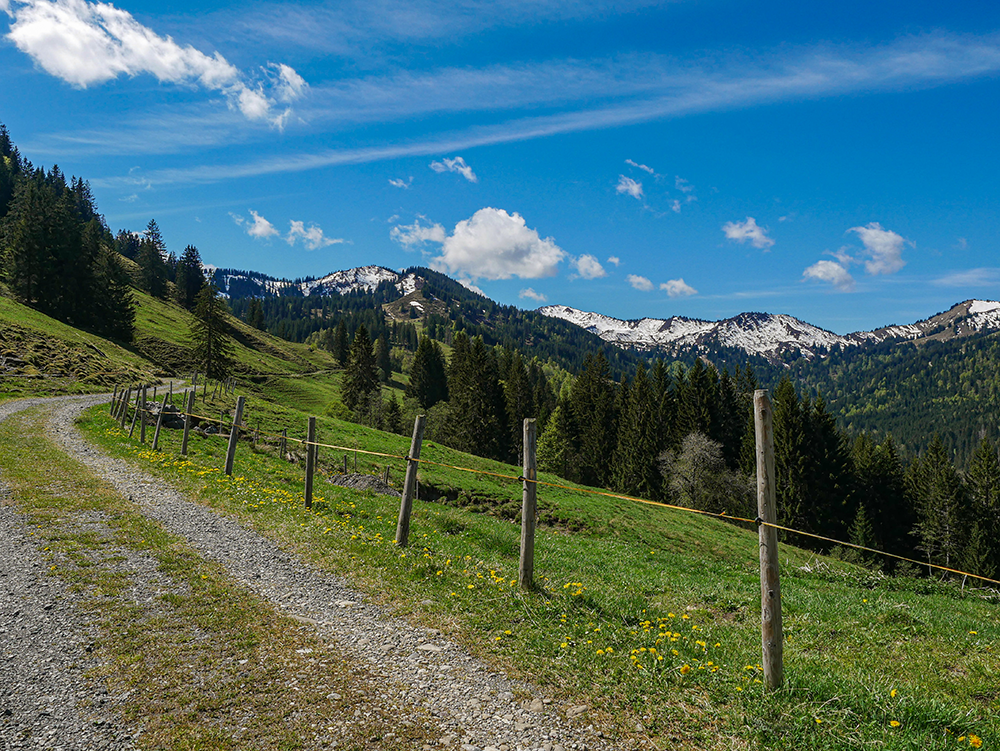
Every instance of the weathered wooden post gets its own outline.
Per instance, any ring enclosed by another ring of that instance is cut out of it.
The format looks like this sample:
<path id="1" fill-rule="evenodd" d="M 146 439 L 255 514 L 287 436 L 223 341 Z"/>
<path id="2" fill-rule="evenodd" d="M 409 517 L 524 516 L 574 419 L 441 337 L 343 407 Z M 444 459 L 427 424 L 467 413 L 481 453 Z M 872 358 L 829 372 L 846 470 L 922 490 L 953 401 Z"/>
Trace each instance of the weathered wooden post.
<path id="1" fill-rule="evenodd" d="M 316 421 L 316 417 L 309 417 L 308 424 L 306 451 L 305 501 L 305 506 L 308 510 L 312 508 L 313 494 L 313 485 L 315 465 L 315 457 Z"/>
<path id="2" fill-rule="evenodd" d="M 124 429 L 127 418 L 129 405 L 131 398 L 131 388 L 129 387 L 126 391 L 119 414 L 120 426 L 123 431 Z"/>
<path id="3" fill-rule="evenodd" d="M 348 471 L 348 455 L 346 454 L 344 455 L 343 470 L 343 474 L 347 475 Z"/>
<path id="4" fill-rule="evenodd" d="M 287 429 L 283 429 L 281 435 L 279 447 L 279 457 L 284 461 L 287 453 Z"/>
<path id="5" fill-rule="evenodd" d="M 533 588 L 533 571 L 537 493 L 536 443 L 537 421 L 533 418 L 525 418 L 523 425 L 523 478 L 521 548 L 520 547 L 519 585 L 525 589 Z"/>
<path id="6" fill-rule="evenodd" d="M 405 547 L 408 543 L 408 539 L 413 500 L 417 483 L 418 461 L 420 456 L 425 417 L 424 415 L 417 415 L 415 420 L 410 450 L 407 460 L 407 467 L 396 532 L 396 544 L 401 547 Z"/>
<path id="7" fill-rule="evenodd" d="M 109 415 L 114 415 L 114 411 L 117 404 L 118 390 L 119 388 L 117 383 L 114 388 L 112 399 L 110 402 Z"/>
<path id="8" fill-rule="evenodd" d="M 771 404 L 767 390 L 756 390 L 754 394 L 754 415 L 756 444 L 758 519 L 762 622 L 761 626 L 762 646 L 762 662 L 765 686 L 773 691 L 783 685 L 783 638 L 777 531 L 772 525 L 776 523 L 776 499 L 772 413 Z"/>
<path id="9" fill-rule="evenodd" d="M 182 441 L 181 454 L 187 456 L 190 430 L 195 400 L 196 392 L 193 390 L 188 393 L 187 403 L 184 418 L 184 429 Z"/>
<path id="10" fill-rule="evenodd" d="M 154 433 L 152 448 L 154 451 L 158 450 L 158 441 L 164 417 L 165 410 L 168 400 L 168 396 L 165 392 L 162 404 L 160 408 Z"/>
<path id="11" fill-rule="evenodd" d="M 129 438 L 132 439 L 135 429 L 136 423 L 140 415 L 140 393 L 141 395 L 140 387 L 137 386 L 135 397 L 135 401 L 129 434 Z"/>
<path id="12" fill-rule="evenodd" d="M 157 387 L 155 384 L 153 387 L 152 401 L 155 403 L 157 399 Z"/>
<path id="13" fill-rule="evenodd" d="M 225 468 L 225 474 L 231 476 L 233 472 L 233 467 L 238 439 L 239 439 L 239 425 L 240 427 L 245 401 L 245 397 L 240 396 L 237 401 L 236 412 L 231 429 L 227 454 Z"/>
<path id="14" fill-rule="evenodd" d="M 146 438 L 146 426 L 147 396 L 147 386 L 143 385 L 142 390 L 142 414 L 140 418 L 140 440 L 144 445 Z"/>

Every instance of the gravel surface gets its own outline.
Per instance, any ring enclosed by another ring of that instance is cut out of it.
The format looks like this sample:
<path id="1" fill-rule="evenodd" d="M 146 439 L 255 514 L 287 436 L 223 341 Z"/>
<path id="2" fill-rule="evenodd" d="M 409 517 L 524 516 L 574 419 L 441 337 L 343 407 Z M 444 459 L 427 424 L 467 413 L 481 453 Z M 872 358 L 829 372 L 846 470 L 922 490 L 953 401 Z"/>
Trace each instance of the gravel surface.
<path id="1" fill-rule="evenodd" d="M 61 578 L 48 575 L 48 564 L 41 543 L 33 536 L 24 516 L 5 503 L 9 491 L 0 475 L 0 659 L 0 747 L 5 751 L 17 749 L 133 749 L 132 738 L 137 729 L 125 727 L 113 708 L 122 697 L 110 696 L 103 682 L 88 678 L 85 672 L 98 666 L 91 654 L 97 630 L 76 604 L 80 596 L 69 590 Z M 19 410 L 50 401 L 38 399 L 0 404 L 0 421 Z M 108 530 L 98 517 L 82 521 L 99 534 Z M 102 399 L 87 396 L 85 405 Z"/>
<path id="2" fill-rule="evenodd" d="M 472 656 L 434 630 L 410 626 L 369 603 L 341 579 L 308 566 L 263 537 L 232 520 L 193 503 L 133 465 L 109 457 L 84 442 L 72 422 L 83 409 L 108 397 L 46 399 L 55 405 L 49 427 L 50 435 L 68 452 L 115 485 L 122 494 L 139 503 L 145 513 L 185 539 L 202 555 L 220 563 L 233 578 L 269 600 L 286 614 L 315 629 L 320 636 L 338 641 L 346 655 L 364 660 L 372 673 L 383 678 L 381 704 L 424 708 L 440 725 L 437 746 L 471 751 L 513 751 L 518 748 L 551 751 L 633 747 L 604 739 L 586 723 L 588 707 L 560 705 L 547 699 L 537 687 L 513 681 Z M 22 610 L 22 619 L 32 623 L 44 619 L 43 601 L 34 610 Z M 26 406 L 25 401 L 0 406 L 0 419 L 8 411 Z M 72 676 L 60 673 L 59 685 L 73 684 Z M 65 748 L 91 748 L 74 742 Z M 25 663 L 37 664 L 40 660 L 28 656 Z M 39 552 L 26 542 L 35 559 Z M 69 630 L 81 633 L 82 624 Z M 0 535 L 6 536 L 6 526 L 0 528 Z"/>

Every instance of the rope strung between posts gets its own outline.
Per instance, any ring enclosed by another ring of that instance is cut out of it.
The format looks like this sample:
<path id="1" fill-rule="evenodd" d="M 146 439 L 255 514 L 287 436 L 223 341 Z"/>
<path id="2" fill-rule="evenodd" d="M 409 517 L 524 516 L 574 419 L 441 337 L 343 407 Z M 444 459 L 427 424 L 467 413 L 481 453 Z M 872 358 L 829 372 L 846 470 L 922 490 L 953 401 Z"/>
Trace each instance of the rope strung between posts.
<path id="1" fill-rule="evenodd" d="M 913 564 L 918 566 L 946 572 L 1000 586 L 999 580 L 941 565 L 918 560 L 869 547 L 773 523 L 764 522 L 759 518 L 753 519 L 697 509 L 610 492 L 577 487 L 518 476 L 438 462 L 424 458 L 416 459 L 406 456 L 291 438 L 259 430 L 261 435 L 277 438 L 300 444 L 387 458 L 426 464 L 474 474 L 539 485 L 589 495 L 593 495 L 643 504 L 697 515 L 773 528 L 785 532 Z M 222 420 L 181 412 L 175 414 L 221 424 Z M 140 408 L 144 412 L 153 414 L 152 410 Z"/>

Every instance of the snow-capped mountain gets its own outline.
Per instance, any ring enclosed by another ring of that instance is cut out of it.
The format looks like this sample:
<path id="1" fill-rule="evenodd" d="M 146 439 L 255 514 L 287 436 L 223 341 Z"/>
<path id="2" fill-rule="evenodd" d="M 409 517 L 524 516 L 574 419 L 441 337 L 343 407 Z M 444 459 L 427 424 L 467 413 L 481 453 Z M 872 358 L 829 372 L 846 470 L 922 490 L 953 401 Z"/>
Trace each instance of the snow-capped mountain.
<path id="1" fill-rule="evenodd" d="M 394 271 L 378 266 L 368 266 L 333 272 L 320 278 L 295 281 L 275 278 L 256 272 L 244 272 L 205 266 L 206 277 L 216 285 L 225 297 L 266 297 L 284 295 L 320 296 L 334 294 L 343 295 L 358 291 L 373 292 L 382 282 L 393 282 L 402 294 L 407 294 L 416 288 L 415 275 L 411 274 L 404 278 Z"/>
<path id="2" fill-rule="evenodd" d="M 746 313 L 720 321 L 707 321 L 677 316 L 666 319 L 621 320 L 560 305 L 551 305 L 537 309 L 542 314 L 571 322 L 625 349 L 660 352 L 671 357 L 693 352 L 707 354 L 722 348 L 735 349 L 776 362 L 786 360 L 790 355 L 812 359 L 825 356 L 836 349 L 877 344 L 887 340 L 943 339 L 969 335 L 982 331 L 1000 329 L 1000 302 L 969 300 L 953 306 L 950 310 L 914 324 L 887 327 L 868 332 L 859 332 L 841 336 L 784 314 Z"/>

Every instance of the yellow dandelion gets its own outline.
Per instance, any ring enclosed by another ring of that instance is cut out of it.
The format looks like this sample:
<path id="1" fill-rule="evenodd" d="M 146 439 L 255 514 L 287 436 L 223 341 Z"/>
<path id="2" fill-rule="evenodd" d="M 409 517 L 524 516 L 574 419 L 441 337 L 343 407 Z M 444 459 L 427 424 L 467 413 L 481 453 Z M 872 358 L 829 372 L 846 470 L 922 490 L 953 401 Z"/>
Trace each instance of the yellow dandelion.
<path id="1" fill-rule="evenodd" d="M 680 671 L 682 675 L 686 675 L 690 673 L 691 669 L 690 665 L 686 664 L 684 664 L 680 669 Z"/>
<path id="2" fill-rule="evenodd" d="M 892 689 L 890 692 L 890 694 L 891 698 L 895 698 L 897 694 L 897 690 L 896 689 Z"/>
<path id="3" fill-rule="evenodd" d="M 895 728 L 900 727 L 900 722 L 896 720 L 891 720 L 889 724 L 891 728 L 892 727 Z"/>

